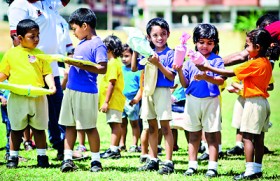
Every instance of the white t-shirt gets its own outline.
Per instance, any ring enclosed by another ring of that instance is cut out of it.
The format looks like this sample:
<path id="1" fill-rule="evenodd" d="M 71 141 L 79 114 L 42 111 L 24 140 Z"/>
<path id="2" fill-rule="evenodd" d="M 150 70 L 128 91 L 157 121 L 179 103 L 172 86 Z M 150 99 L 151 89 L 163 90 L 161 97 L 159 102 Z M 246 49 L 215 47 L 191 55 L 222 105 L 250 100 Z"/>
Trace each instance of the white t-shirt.
<path id="1" fill-rule="evenodd" d="M 58 49 L 56 31 L 56 11 L 63 7 L 61 0 L 44 0 L 38 1 L 34 3 L 30 3 L 26 0 L 15 0 L 10 6 L 8 10 L 8 15 L 10 27 L 10 32 L 15 32 L 18 22 L 24 19 L 31 19 L 35 21 L 39 25 L 40 31 L 40 40 L 37 48 L 41 49 L 44 53 L 49 54 L 56 54 Z M 57 62 L 53 62 L 51 65 L 53 74 L 55 76 L 59 76 L 59 72 Z"/>
<path id="2" fill-rule="evenodd" d="M 68 53 L 73 53 L 73 49 L 74 49 L 71 38 L 70 39 L 69 30 L 69 25 L 63 17 L 57 13 L 57 22 L 56 26 L 58 41 L 58 51 L 57 53 L 64 55 L 66 55 Z"/>

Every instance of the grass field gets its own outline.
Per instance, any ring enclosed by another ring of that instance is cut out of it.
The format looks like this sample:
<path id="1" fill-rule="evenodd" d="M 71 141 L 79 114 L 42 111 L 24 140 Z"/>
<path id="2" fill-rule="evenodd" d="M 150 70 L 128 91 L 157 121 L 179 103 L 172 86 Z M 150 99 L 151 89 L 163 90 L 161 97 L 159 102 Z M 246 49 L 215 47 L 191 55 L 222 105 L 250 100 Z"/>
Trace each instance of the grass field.
<path id="1" fill-rule="evenodd" d="M 206 180 L 204 176 L 207 169 L 207 162 L 199 162 L 199 174 L 193 177 L 187 178 L 182 175 L 188 166 L 187 143 L 184 136 L 183 131 L 179 131 L 179 143 L 180 150 L 174 153 L 175 173 L 168 176 L 162 176 L 154 172 L 138 172 L 137 168 L 142 165 L 139 162 L 139 153 L 122 153 L 122 158 L 118 160 L 102 160 L 103 167 L 103 171 L 99 173 L 93 173 L 89 172 L 90 160 L 75 162 L 79 169 L 78 171 L 70 173 L 61 173 L 59 169 L 61 162 L 55 160 L 57 152 L 50 148 L 47 152 L 51 163 L 51 168 L 47 169 L 36 168 L 36 151 L 28 151 L 21 150 L 19 154 L 29 160 L 26 162 L 19 162 L 19 169 L 7 169 L 4 158 L 5 152 L 4 147 L 6 143 L 5 134 L 5 128 L 4 124 L 0 124 L 0 179 L 3 180 L 76 180 L 139 180 L 180 180 L 186 179 L 195 180 Z M 272 127 L 266 135 L 265 144 L 269 149 L 273 151 L 273 154 L 265 155 L 263 165 L 263 180 L 280 180 L 280 143 L 278 138 L 280 126 L 279 96 L 280 88 L 280 69 L 277 61 L 273 74 L 275 82 L 275 86 L 274 91 L 270 92 L 270 96 L 269 100 L 272 112 L 271 117 Z M 222 112 L 223 116 L 222 131 L 223 152 L 235 145 L 235 130 L 231 126 L 231 119 L 234 102 L 237 96 L 224 91 L 222 94 Z M 245 167 L 245 161 L 244 156 L 236 156 L 232 157 L 225 157 L 219 160 L 219 168 L 218 166 L 219 177 L 211 180 L 232 180 L 233 176 L 244 171 Z M 240 35 L 232 32 L 222 32 L 220 38 L 221 56 L 240 50 L 243 44 L 240 41 Z M 98 127 L 101 139 L 101 150 L 104 151 L 110 146 L 110 128 L 106 123 L 104 115 L 100 113 L 98 121 Z M 170 37 L 169 46 L 173 47 L 179 42 L 178 39 L 182 31 L 181 30 L 176 32 Z M 131 142 L 131 127 L 128 128 L 127 147 Z M 104 37 L 113 32 L 101 31 L 97 33 Z M 121 36 L 123 40 L 126 38 L 123 32 L 114 32 L 117 36 Z M 164 160 L 164 155 L 159 158 Z M 163 140 L 162 146 L 165 145 Z M 228 84 L 231 82 L 228 79 Z M 87 142 L 86 146 L 89 148 Z"/>

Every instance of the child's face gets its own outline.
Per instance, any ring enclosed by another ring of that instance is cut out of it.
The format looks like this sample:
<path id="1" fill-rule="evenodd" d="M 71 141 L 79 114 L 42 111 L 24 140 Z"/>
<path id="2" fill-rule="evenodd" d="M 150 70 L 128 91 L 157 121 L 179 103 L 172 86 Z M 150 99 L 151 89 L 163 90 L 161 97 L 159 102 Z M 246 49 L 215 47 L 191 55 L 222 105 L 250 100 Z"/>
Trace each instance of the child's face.
<path id="1" fill-rule="evenodd" d="M 86 36 L 86 31 L 84 29 L 84 24 L 80 27 L 79 25 L 75 24 L 71 24 L 71 27 L 73 31 L 73 34 L 80 40 L 81 40 L 85 39 L 87 35 Z"/>
<path id="2" fill-rule="evenodd" d="M 159 26 L 153 26 L 149 35 L 148 36 L 149 41 L 151 41 L 155 46 L 157 50 L 157 51 L 161 51 L 161 50 L 165 49 L 167 40 L 169 36 L 170 33 L 165 29 L 164 29 Z"/>
<path id="3" fill-rule="evenodd" d="M 131 64 L 132 55 L 129 50 L 125 50 L 124 52 L 123 50 L 122 56 L 122 60 L 123 64 L 127 66 Z"/>
<path id="4" fill-rule="evenodd" d="M 249 55 L 249 58 L 256 58 L 258 56 L 259 52 L 259 45 L 257 44 L 255 48 L 253 44 L 250 40 L 249 37 L 246 37 L 246 42 L 245 46 L 247 51 L 248 51 Z"/>
<path id="5" fill-rule="evenodd" d="M 196 45 L 197 49 L 201 54 L 207 58 L 211 53 L 213 49 L 215 46 L 215 44 L 213 40 L 211 39 L 201 38 L 203 39 L 199 39 L 198 43 L 197 41 L 195 45 Z"/>
<path id="6" fill-rule="evenodd" d="M 20 36 L 19 35 L 20 45 L 25 48 L 33 49 L 38 45 L 39 41 L 39 30 L 35 28 L 32 29 L 26 33 L 24 37 Z"/>

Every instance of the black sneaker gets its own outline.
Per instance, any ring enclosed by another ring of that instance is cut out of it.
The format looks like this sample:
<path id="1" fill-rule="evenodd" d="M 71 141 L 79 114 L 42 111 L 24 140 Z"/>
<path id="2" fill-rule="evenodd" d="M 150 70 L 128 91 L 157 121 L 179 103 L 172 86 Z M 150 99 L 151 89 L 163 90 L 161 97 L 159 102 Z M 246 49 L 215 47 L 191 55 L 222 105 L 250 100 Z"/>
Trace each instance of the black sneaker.
<path id="1" fill-rule="evenodd" d="M 202 161 L 209 160 L 209 154 L 207 154 L 206 152 L 202 154 L 198 159 L 198 160 Z"/>
<path id="2" fill-rule="evenodd" d="M 228 150 L 227 150 L 226 154 L 227 152 L 227 155 L 244 155 L 244 148 L 240 148 L 239 146 L 234 146 L 234 147 Z"/>
<path id="3" fill-rule="evenodd" d="M 93 172 L 98 172 L 102 170 L 102 166 L 100 162 L 98 161 L 92 161 L 91 163 L 91 167 L 90 171 Z"/>
<path id="4" fill-rule="evenodd" d="M 217 177 L 218 175 L 217 171 L 213 169 L 208 169 L 208 170 L 205 175 L 205 177 L 210 178 Z"/>
<path id="5" fill-rule="evenodd" d="M 232 179 L 237 180 L 252 180 L 257 179 L 262 177 L 262 172 L 255 173 L 250 175 L 245 176 L 245 172 L 242 173 L 242 174 L 234 176 L 234 178 Z"/>
<path id="6" fill-rule="evenodd" d="M 159 169 L 158 173 L 162 175 L 166 174 L 166 175 L 170 174 L 174 172 L 174 164 L 169 162 L 168 163 L 164 162 L 162 163 L 162 167 L 163 168 Z"/>
<path id="7" fill-rule="evenodd" d="M 18 164 L 18 160 L 19 160 L 17 156 L 9 156 L 7 162 L 6 166 L 8 167 L 6 168 L 17 168 Z"/>
<path id="8" fill-rule="evenodd" d="M 77 168 L 72 160 L 68 159 L 69 160 L 65 160 L 63 161 L 60 169 L 61 169 L 61 172 L 75 171 Z"/>
<path id="9" fill-rule="evenodd" d="M 30 141 L 24 141 L 23 145 L 24 143 L 24 149 L 27 151 L 33 150 L 34 149 L 32 145 L 32 142 Z"/>
<path id="10" fill-rule="evenodd" d="M 145 156 L 141 155 L 139 159 L 140 163 L 145 163 L 147 161 L 148 157 L 149 156 Z"/>
<path id="11" fill-rule="evenodd" d="M 37 158 L 37 166 L 43 168 L 48 168 L 50 166 L 48 160 L 48 156 L 44 155 L 40 155 L 42 156 L 38 155 Z"/>
<path id="12" fill-rule="evenodd" d="M 206 149 L 204 145 L 202 145 L 201 141 L 200 144 L 198 151 L 200 153 L 204 153 Z"/>
<path id="13" fill-rule="evenodd" d="M 158 145 L 158 155 L 163 155 L 163 153 L 162 153 L 164 149 L 163 148 L 162 146 Z"/>
<path id="14" fill-rule="evenodd" d="M 127 150 L 125 145 L 123 146 L 119 146 L 120 151 L 122 151 L 126 152 Z"/>
<path id="15" fill-rule="evenodd" d="M 104 159 L 110 158 L 113 159 L 119 159 L 121 156 L 120 152 L 118 149 L 116 152 L 112 151 L 109 147 L 109 149 L 107 149 L 104 153 L 100 154 L 100 157 Z"/>
<path id="16" fill-rule="evenodd" d="M 149 159 L 143 166 L 138 168 L 138 171 L 158 171 L 159 169 L 159 161 L 157 160 L 158 161 L 151 160 Z"/>
<path id="17" fill-rule="evenodd" d="M 141 150 L 139 150 L 139 147 L 134 145 L 132 145 L 131 147 L 130 145 L 129 152 L 141 152 Z"/>

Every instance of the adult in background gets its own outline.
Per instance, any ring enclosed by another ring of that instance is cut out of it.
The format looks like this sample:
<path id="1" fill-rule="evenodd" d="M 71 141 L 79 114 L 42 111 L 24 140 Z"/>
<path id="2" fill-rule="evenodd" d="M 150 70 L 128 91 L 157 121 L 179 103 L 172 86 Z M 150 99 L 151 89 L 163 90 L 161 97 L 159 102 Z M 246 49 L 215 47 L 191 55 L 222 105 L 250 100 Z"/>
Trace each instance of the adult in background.
<path id="1" fill-rule="evenodd" d="M 7 3 L 9 3 L 8 16 L 10 27 L 10 31 L 14 46 L 18 46 L 18 40 L 16 36 L 17 35 L 16 28 L 18 22 L 24 19 L 30 19 L 35 21 L 39 25 L 40 29 L 40 41 L 37 47 L 45 53 L 48 54 L 53 54 L 57 53 L 58 48 L 56 32 L 56 11 L 68 4 L 70 0 L 46 0 L 42 1 L 34 0 L 6 0 Z M 61 105 L 63 94 L 60 82 L 58 66 L 57 62 L 53 62 L 51 65 L 53 74 L 55 81 L 55 85 L 57 89 L 56 93 L 46 97 L 48 98 L 49 114 L 49 121 L 48 125 L 49 137 L 49 141 L 53 144 L 53 148 L 58 151 L 57 158 L 62 159 L 63 157 L 64 144 L 65 132 L 65 128 L 59 125 L 58 126 L 58 121 Z"/>
<path id="2" fill-rule="evenodd" d="M 280 44 L 280 20 L 275 16 L 271 14 L 266 14 L 262 16 L 257 20 L 256 25 L 257 28 L 263 28 L 267 30 L 271 35 L 273 39 L 273 42 L 276 43 Z M 223 58 L 225 67 L 226 66 L 229 66 L 244 62 L 248 60 L 248 56 L 249 54 L 247 50 L 245 49 L 240 52 L 234 53 L 227 56 Z M 274 61 L 275 61 L 279 59 L 279 57 L 270 57 L 270 61 L 272 65 L 273 67 L 274 65 Z"/>

